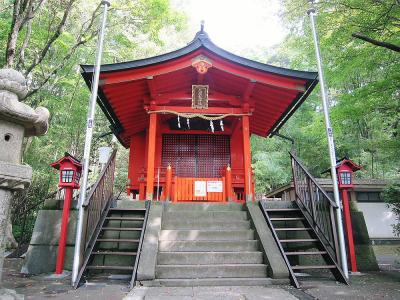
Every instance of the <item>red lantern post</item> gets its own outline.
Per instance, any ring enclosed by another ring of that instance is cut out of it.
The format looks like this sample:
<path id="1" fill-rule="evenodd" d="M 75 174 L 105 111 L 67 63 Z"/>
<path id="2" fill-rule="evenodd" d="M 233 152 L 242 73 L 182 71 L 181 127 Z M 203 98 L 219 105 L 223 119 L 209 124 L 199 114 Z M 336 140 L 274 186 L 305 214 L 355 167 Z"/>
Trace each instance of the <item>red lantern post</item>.
<path id="1" fill-rule="evenodd" d="M 65 156 L 50 165 L 52 167 L 60 171 L 59 183 L 59 187 L 64 189 L 64 201 L 60 234 L 56 264 L 56 274 L 61 274 L 64 266 L 66 244 L 67 238 L 69 215 L 72 199 L 73 194 L 73 190 L 79 188 L 79 183 L 82 167 L 81 163 L 75 158 L 69 154 L 65 152 Z"/>
<path id="2" fill-rule="evenodd" d="M 351 217 L 350 213 L 350 209 L 348 191 L 350 189 L 354 186 L 353 180 L 354 176 L 354 172 L 360 170 L 362 166 L 359 166 L 349 159 L 345 158 L 339 162 L 336 166 L 338 177 L 339 188 L 342 194 L 342 199 L 344 219 L 345 226 L 348 242 L 349 256 L 350 260 L 351 272 L 357 272 L 356 258 L 355 251 L 353 234 Z"/>

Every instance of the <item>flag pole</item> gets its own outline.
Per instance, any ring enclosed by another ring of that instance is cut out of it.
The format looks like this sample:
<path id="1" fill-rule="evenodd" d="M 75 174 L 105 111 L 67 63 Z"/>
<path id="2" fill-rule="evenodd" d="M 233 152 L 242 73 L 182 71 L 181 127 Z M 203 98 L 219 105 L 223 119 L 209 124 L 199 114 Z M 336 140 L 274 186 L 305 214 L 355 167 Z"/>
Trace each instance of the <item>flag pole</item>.
<path id="1" fill-rule="evenodd" d="M 343 225 L 341 207 L 339 195 L 338 183 L 336 169 L 336 158 L 334 140 L 333 132 L 330 121 L 328 98 L 326 89 L 319 44 L 315 21 L 316 10 L 314 6 L 314 1 L 312 0 L 310 2 L 312 6 L 307 13 L 310 18 L 317 62 L 323 107 L 323 110 L 325 122 L 326 132 L 330 157 L 331 173 L 333 184 L 334 200 L 338 207 L 336 210 L 335 208 L 338 229 L 339 247 L 341 266 L 345 277 L 348 278 L 348 273 L 347 256 L 345 244 Z"/>
<path id="2" fill-rule="evenodd" d="M 86 192 L 88 184 L 88 177 L 90 154 L 93 132 L 96 101 L 98 94 L 98 90 L 100 70 L 102 55 L 104 37 L 107 17 L 108 8 L 110 5 L 110 1 L 104 0 L 100 2 L 103 7 L 103 12 L 100 31 L 99 33 L 94 74 L 92 81 L 92 89 L 87 118 L 83 163 L 83 173 L 78 206 L 78 219 L 75 242 L 74 255 L 71 280 L 73 285 L 76 283 L 81 263 L 82 235 L 84 212 L 83 205 L 86 199 Z"/>

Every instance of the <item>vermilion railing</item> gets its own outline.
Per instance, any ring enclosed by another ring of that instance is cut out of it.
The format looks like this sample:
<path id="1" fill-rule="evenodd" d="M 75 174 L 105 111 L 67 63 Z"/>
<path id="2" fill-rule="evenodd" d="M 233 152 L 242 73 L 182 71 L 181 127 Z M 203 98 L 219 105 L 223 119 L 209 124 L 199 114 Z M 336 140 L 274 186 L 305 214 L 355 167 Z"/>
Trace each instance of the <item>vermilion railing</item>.
<path id="1" fill-rule="evenodd" d="M 324 244 L 331 258 L 340 266 L 336 221 L 335 214 L 335 210 L 339 209 L 337 205 L 318 183 L 317 183 L 315 179 L 302 164 L 296 156 L 292 153 L 290 153 L 292 161 L 292 167 L 296 199 L 297 204 L 320 239 Z"/>
<path id="2" fill-rule="evenodd" d="M 105 209 L 112 199 L 113 195 L 114 180 L 115 166 L 116 150 L 114 150 L 111 155 L 107 163 L 103 169 L 99 177 L 89 192 L 83 205 L 87 213 L 87 218 L 85 240 L 84 244 L 86 249 L 95 231 L 101 217 Z"/>
<path id="3" fill-rule="evenodd" d="M 218 202 L 222 202 L 226 201 L 225 182 L 225 177 L 219 178 L 207 178 L 175 177 L 175 185 L 174 196 L 173 201 L 177 202 L 182 201 L 201 201 Z M 206 195 L 204 196 L 196 196 L 195 189 L 195 181 L 200 182 L 204 182 Z M 221 192 L 210 192 L 206 189 L 210 182 L 213 183 L 220 183 L 221 188 Z"/>

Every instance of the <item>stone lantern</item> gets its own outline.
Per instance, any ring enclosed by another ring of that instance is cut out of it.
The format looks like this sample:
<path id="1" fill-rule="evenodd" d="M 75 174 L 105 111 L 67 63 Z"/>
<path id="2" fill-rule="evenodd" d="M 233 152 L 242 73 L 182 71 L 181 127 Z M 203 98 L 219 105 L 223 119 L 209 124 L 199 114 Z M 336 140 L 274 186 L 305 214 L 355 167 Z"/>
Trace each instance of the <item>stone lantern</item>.
<path id="1" fill-rule="evenodd" d="M 21 164 L 23 139 L 26 137 L 43 135 L 47 132 L 48 126 L 49 113 L 47 109 L 43 107 L 39 107 L 35 109 L 19 101 L 26 96 L 28 91 L 25 78 L 22 74 L 17 71 L 10 69 L 0 69 L 0 171 L 0 281 L 4 257 L 6 234 L 6 230 L 9 219 L 9 215 L 13 193 L 27 188 L 31 182 L 32 170 L 30 166 Z"/>

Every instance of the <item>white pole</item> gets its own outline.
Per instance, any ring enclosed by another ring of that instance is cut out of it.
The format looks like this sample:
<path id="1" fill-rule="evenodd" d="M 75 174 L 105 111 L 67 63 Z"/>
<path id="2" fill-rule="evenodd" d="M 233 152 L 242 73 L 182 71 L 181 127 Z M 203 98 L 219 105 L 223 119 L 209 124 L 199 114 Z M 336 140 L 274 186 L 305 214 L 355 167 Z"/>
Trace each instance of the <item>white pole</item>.
<path id="1" fill-rule="evenodd" d="M 315 15 L 316 11 L 314 7 L 313 7 L 307 12 L 310 17 L 312 28 L 313 38 L 315 46 L 315 50 L 317 59 L 318 69 L 324 114 L 326 131 L 328 142 L 329 152 L 330 156 L 331 172 L 333 184 L 334 199 L 339 208 L 335 209 L 338 229 L 339 247 L 340 252 L 341 266 L 344 274 L 347 279 L 348 277 L 348 272 L 347 257 L 345 243 L 343 226 L 341 208 L 338 185 L 336 169 L 336 158 L 334 142 L 333 131 L 330 123 L 329 112 L 328 100 L 325 83 L 323 70 L 322 65 L 322 60 L 320 52 L 318 37 L 316 29 L 315 20 Z M 311 1 L 312 4 L 315 1 Z"/>
<path id="2" fill-rule="evenodd" d="M 102 55 L 103 44 L 108 8 L 110 5 L 109 1 L 104 0 L 100 3 L 103 7 L 103 13 L 101 27 L 98 39 L 96 59 L 95 68 L 92 85 L 92 90 L 87 118 L 87 122 L 85 142 L 83 161 L 83 170 L 82 183 L 80 191 L 80 195 L 78 205 L 78 222 L 77 226 L 75 244 L 73 265 L 72 272 L 72 285 L 74 285 L 77 279 L 81 262 L 81 245 L 84 211 L 83 204 L 86 199 L 86 192 L 88 184 L 88 177 L 90 153 L 93 131 L 95 110 L 98 93 L 99 78 Z"/>

